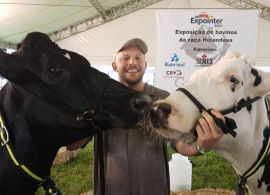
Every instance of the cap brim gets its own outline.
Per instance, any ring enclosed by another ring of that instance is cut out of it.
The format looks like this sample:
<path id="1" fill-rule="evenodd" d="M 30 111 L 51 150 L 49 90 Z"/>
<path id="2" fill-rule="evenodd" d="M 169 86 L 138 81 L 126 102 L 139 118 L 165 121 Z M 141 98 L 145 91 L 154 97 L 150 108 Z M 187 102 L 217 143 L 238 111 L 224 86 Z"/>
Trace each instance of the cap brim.
<path id="1" fill-rule="evenodd" d="M 148 48 L 146 44 L 143 40 L 137 38 L 133 38 L 135 39 L 132 39 L 126 42 L 118 49 L 117 53 L 125 49 L 126 47 L 130 46 L 134 46 L 138 47 L 145 55 L 148 51 Z"/>

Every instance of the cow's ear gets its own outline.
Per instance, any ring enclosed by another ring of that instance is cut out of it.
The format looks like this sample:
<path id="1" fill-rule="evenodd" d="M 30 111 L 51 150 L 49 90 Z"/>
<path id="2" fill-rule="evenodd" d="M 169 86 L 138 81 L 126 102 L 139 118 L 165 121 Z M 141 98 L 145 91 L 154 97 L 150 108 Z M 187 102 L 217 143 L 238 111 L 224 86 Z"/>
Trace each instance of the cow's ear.
<path id="1" fill-rule="evenodd" d="M 76 62 L 74 63 L 79 63 L 85 66 L 90 67 L 90 63 L 86 58 L 79 54 L 71 51 L 67 51 L 68 54 L 72 61 Z"/>
<path id="2" fill-rule="evenodd" d="M 24 68 L 23 64 L 23 60 L 20 59 L 20 56 L 16 56 L 12 54 L 8 54 L 0 50 L 0 75 L 8 80 L 16 83 L 19 80 L 23 80 L 23 74 L 21 74 Z M 30 78 L 25 78 L 28 79 Z"/>
<path id="3" fill-rule="evenodd" d="M 265 72 L 254 68 L 251 68 L 251 72 L 250 72 L 252 76 L 253 81 L 253 85 L 256 92 L 256 95 L 263 96 L 269 92 L 270 90 L 270 73 Z"/>
<path id="4" fill-rule="evenodd" d="M 243 60 L 245 64 L 251 68 L 250 71 L 252 82 L 252 84 L 255 90 L 255 95 L 259 96 L 263 96 L 270 91 L 270 73 L 265 72 L 257 69 L 253 67 L 255 64 L 255 60 L 252 59 L 245 54 L 240 52 L 234 52 L 235 57 Z"/>

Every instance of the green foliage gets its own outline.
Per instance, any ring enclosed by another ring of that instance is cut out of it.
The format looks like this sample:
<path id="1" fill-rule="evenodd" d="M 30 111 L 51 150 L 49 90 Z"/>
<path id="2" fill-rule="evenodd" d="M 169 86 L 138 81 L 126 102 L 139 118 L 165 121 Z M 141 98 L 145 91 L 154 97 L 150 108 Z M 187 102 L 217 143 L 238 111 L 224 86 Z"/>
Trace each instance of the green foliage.
<path id="1" fill-rule="evenodd" d="M 233 169 L 230 164 L 223 159 L 217 154 L 213 152 L 209 152 L 205 154 L 197 157 L 193 157 L 189 159 L 193 162 L 192 179 L 192 189 L 208 188 L 212 188 L 217 189 L 217 188 L 234 190 L 236 189 L 238 180 L 237 179 L 237 175 Z"/>
<path id="2" fill-rule="evenodd" d="M 93 142 L 90 142 L 84 149 L 80 149 L 80 150 L 75 159 L 61 165 L 54 165 L 51 170 L 51 175 L 58 188 L 59 188 L 63 195 L 78 195 L 81 193 L 86 192 L 91 190 L 89 189 L 93 189 L 93 173 L 94 175 L 93 168 Z M 39 189 L 36 193 L 36 195 L 41 195 L 45 194 L 43 189 Z"/>
<path id="3" fill-rule="evenodd" d="M 189 159 L 192 163 L 193 166 L 192 171 L 192 190 L 204 188 L 223 189 L 233 190 L 237 189 L 238 177 L 236 173 L 230 164 L 221 157 L 221 156 L 214 152 L 208 152 L 204 154 L 199 156 L 194 157 L 190 157 Z M 171 149 L 171 148 L 168 143 L 168 154 L 170 158 L 173 152 L 176 152 Z"/>
<path id="4" fill-rule="evenodd" d="M 78 195 L 84 192 L 89 191 L 93 189 L 93 141 L 85 147 L 87 148 L 81 149 L 79 153 L 75 159 L 69 162 L 62 165 L 57 165 L 53 166 L 52 171 L 52 176 L 57 185 L 61 191 L 65 195 Z M 235 172 L 229 164 L 224 160 L 220 156 L 213 152 L 209 152 L 205 154 L 197 157 L 190 158 L 193 164 L 192 177 L 192 190 L 203 188 L 217 188 L 228 189 L 232 190 L 236 189 L 237 181 L 237 176 Z M 43 190 L 39 189 L 36 195 L 42 195 L 44 194 Z M 173 152 L 171 149 L 169 153 L 170 156 Z"/>

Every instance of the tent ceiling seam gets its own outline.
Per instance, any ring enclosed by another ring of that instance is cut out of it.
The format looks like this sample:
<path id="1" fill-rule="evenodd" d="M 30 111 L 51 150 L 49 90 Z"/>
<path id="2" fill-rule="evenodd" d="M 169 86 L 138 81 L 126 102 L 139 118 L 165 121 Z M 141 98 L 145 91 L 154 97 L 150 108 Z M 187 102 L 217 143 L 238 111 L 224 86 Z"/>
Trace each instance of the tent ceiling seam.
<path id="1" fill-rule="evenodd" d="M 270 21 L 270 7 L 264 6 L 264 5 L 251 0 L 215 0 L 217 1 L 228 5 L 236 8 L 245 9 L 259 9 L 259 15 L 260 17 L 265 19 L 269 21 Z"/>
<path id="2" fill-rule="evenodd" d="M 78 23 L 72 25 L 63 29 L 50 33 L 49 32 L 49 36 L 55 41 L 58 41 L 73 35 L 87 30 L 93 28 L 97 26 L 116 19 L 148 6 L 158 2 L 162 0 L 131 0 L 127 2 L 119 5 L 115 7 L 109 9 L 105 11 L 106 13 L 106 20 L 103 19 L 100 14 L 94 16 Z"/>
<path id="3" fill-rule="evenodd" d="M 107 16 L 105 11 L 98 0 L 88 0 L 93 6 L 97 11 L 99 13 L 103 20 L 106 20 Z"/>

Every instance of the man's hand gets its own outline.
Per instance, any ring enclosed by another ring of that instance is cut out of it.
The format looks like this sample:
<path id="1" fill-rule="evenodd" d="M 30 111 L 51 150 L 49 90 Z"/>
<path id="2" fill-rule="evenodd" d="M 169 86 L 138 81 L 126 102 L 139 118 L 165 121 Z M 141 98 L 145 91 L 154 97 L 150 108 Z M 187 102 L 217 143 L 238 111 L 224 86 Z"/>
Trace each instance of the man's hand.
<path id="1" fill-rule="evenodd" d="M 219 128 L 211 116 L 211 115 L 204 111 L 203 111 L 202 115 L 199 120 L 198 124 L 196 125 L 196 129 L 198 136 L 197 143 L 200 149 L 201 148 L 203 150 L 209 150 L 215 147 L 215 146 L 222 137 L 224 135 L 223 131 Z M 219 112 L 215 110 L 211 110 L 211 113 L 217 117 L 218 118 L 222 119 L 225 124 L 225 119 L 223 115 Z"/>
<path id="2" fill-rule="evenodd" d="M 211 116 L 211 115 L 204 111 L 203 112 L 196 126 L 196 130 L 198 135 L 197 144 L 197 146 L 184 143 L 180 141 L 177 142 L 175 146 L 177 151 L 181 154 L 187 156 L 193 156 L 199 154 L 198 147 L 202 150 L 207 151 L 205 150 L 210 150 L 215 147 L 218 142 L 222 137 L 224 134 L 222 130 L 218 127 Z M 222 119 L 225 123 L 225 119 L 223 115 L 219 112 L 215 110 L 211 110 L 211 113 L 216 116 L 216 117 Z"/>

